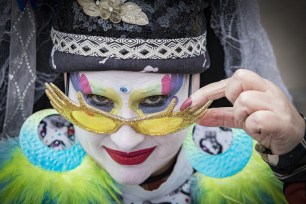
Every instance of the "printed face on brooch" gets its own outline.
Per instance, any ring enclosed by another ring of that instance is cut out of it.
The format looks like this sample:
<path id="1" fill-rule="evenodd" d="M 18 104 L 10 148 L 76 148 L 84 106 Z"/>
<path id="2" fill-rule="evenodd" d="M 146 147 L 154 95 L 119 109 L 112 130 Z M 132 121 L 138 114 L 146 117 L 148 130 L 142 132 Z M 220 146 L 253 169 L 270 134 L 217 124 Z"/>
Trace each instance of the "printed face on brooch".
<path id="1" fill-rule="evenodd" d="M 103 111 L 104 115 L 96 113 L 88 113 L 84 115 L 75 115 L 82 120 L 88 119 L 88 123 L 94 122 L 86 117 L 98 114 L 94 119 L 101 118 L 98 122 L 110 120 L 116 120 L 116 116 L 123 120 L 128 120 L 134 118 L 145 118 L 145 116 L 154 114 L 166 110 L 171 104 L 175 105 L 174 111 L 178 110 L 181 105 L 188 98 L 188 89 L 189 79 L 188 75 L 170 74 L 156 74 L 133 72 L 111 71 L 105 71 L 101 72 L 85 72 L 71 73 L 71 77 L 69 93 L 69 98 L 78 104 L 80 97 L 79 91 L 87 105 Z M 157 174 L 171 162 L 181 146 L 187 130 L 183 129 L 171 134 L 164 136 L 151 136 L 139 133 L 139 125 L 130 125 L 129 121 L 119 125 L 117 130 L 104 134 L 86 130 L 83 128 L 75 127 L 75 135 L 87 153 L 101 166 L 105 168 L 116 181 L 122 184 L 139 184 L 146 180 L 151 175 Z M 159 132 L 158 127 L 154 126 L 154 122 L 160 122 L 158 115 L 156 120 L 147 120 L 144 127 L 149 127 L 152 132 Z M 167 117 L 163 117 L 164 123 L 167 123 Z M 113 124 L 110 121 L 105 124 Z M 111 114 L 109 118 L 107 114 Z"/>

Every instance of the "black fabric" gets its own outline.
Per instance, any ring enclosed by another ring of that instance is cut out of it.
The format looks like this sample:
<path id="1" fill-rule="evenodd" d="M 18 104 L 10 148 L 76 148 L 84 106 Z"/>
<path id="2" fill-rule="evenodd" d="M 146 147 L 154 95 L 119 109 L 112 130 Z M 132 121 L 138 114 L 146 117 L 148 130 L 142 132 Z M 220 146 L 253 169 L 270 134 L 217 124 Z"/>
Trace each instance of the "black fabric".
<path id="1" fill-rule="evenodd" d="M 149 24 L 142 26 L 134 25 L 121 22 L 117 24 L 112 23 L 110 20 L 103 20 L 100 16 L 96 17 L 91 17 L 84 13 L 80 5 L 74 0 L 66 0 L 60 2 L 60 7 L 54 26 L 56 30 L 68 33 L 83 34 L 108 37 L 114 37 L 119 38 L 123 37 L 128 38 L 154 39 L 163 38 L 181 38 L 198 36 L 206 32 L 206 20 L 204 16 L 204 9 L 207 5 L 206 1 L 198 0 L 154 0 L 156 1 L 148 0 L 131 0 L 127 1 L 137 4 L 147 16 L 149 21 Z"/>
<path id="2" fill-rule="evenodd" d="M 278 178 L 287 184 L 302 181 L 306 181 L 306 147 L 305 149 L 306 141 L 306 129 L 305 127 L 304 140 L 302 141 L 304 145 L 300 143 L 291 151 L 286 154 L 282 155 L 279 156 L 279 161 L 277 165 L 277 166 L 270 165 L 271 169 L 276 173 L 277 173 Z M 302 115 L 304 119 L 306 125 L 306 118 Z"/>
<path id="3" fill-rule="evenodd" d="M 144 39 L 170 39 L 181 38 L 198 37 L 206 32 L 206 26 L 205 9 L 208 4 L 206 1 L 196 0 L 181 0 L 177 1 L 171 0 L 158 0 L 154 1 L 148 0 L 131 0 L 127 2 L 136 3 L 148 17 L 149 24 L 140 26 L 141 25 L 128 24 L 123 22 L 117 23 L 112 23 L 109 19 L 105 20 L 100 17 L 92 17 L 85 14 L 81 6 L 74 0 L 68 0 L 60 2 L 59 11 L 57 17 L 53 26 L 56 31 L 93 36 L 97 36 L 119 38 Z M 205 71 L 210 63 L 206 53 L 200 56 L 176 59 L 145 59 L 141 60 L 135 59 L 118 59 L 114 57 L 105 58 L 76 55 L 72 55 L 55 51 L 53 59 L 54 67 L 55 72 L 95 71 L 115 70 L 132 71 L 143 71 L 145 67 L 149 66 L 153 68 L 158 68 L 158 73 L 187 73 L 191 74 L 198 73 Z M 112 56 L 111 52 L 108 56 Z M 101 63 L 104 59 L 105 63 Z"/>
<path id="4" fill-rule="evenodd" d="M 35 103 L 33 107 L 33 113 L 34 113 L 41 110 L 46 109 L 52 108 L 53 110 L 53 107 L 51 106 L 49 98 L 45 95 L 47 94 L 43 94 Z M 64 85 L 64 79 L 63 75 L 60 75 L 57 79 L 57 80 L 53 82 L 56 86 L 62 90 L 65 90 Z"/>
<path id="5" fill-rule="evenodd" d="M 224 69 L 224 51 L 222 46 L 219 40 L 214 32 L 210 26 L 210 13 L 211 13 L 209 8 L 208 7 L 205 11 L 206 18 L 208 23 L 207 30 L 207 51 L 209 55 L 210 63 L 210 68 L 208 69 L 200 75 L 200 86 L 202 87 L 211 83 L 219 81 L 226 78 L 226 75 Z M 214 101 L 210 107 L 229 107 L 233 105 L 225 98 L 220 98 L 222 99 L 216 100 Z"/>
<path id="6" fill-rule="evenodd" d="M 36 37 L 37 48 L 36 53 L 36 75 L 37 75 L 35 87 L 36 87 L 35 92 L 35 101 L 33 109 L 33 113 L 43 109 L 52 108 L 48 98 L 44 93 L 44 82 L 50 82 L 50 75 L 54 75 L 54 71 L 51 66 L 49 62 L 50 58 L 50 54 L 53 46 L 52 41 L 50 37 L 50 33 L 52 26 L 53 20 L 58 10 L 58 0 L 50 0 L 46 1 L 42 0 L 37 0 L 36 3 L 35 12 L 36 32 L 37 30 Z M 63 81 L 63 75 L 59 74 L 53 77 L 52 82 L 58 86 L 58 87 L 63 88 L 64 79 Z"/>
<path id="7" fill-rule="evenodd" d="M 94 71 L 120 70 L 123 71 L 135 71 L 139 72 L 144 71 L 145 68 L 148 67 L 156 69 L 156 71 L 145 71 L 147 72 L 170 73 L 183 73 L 190 74 L 202 72 L 206 70 L 208 66 L 209 62 L 208 57 L 201 55 L 197 57 L 177 59 L 159 59 L 161 60 L 153 59 L 138 60 L 132 59 L 124 59 L 108 58 L 108 59 L 100 57 L 84 56 L 61 52 L 55 50 L 53 59 L 56 66 L 54 70 L 57 72 Z"/>

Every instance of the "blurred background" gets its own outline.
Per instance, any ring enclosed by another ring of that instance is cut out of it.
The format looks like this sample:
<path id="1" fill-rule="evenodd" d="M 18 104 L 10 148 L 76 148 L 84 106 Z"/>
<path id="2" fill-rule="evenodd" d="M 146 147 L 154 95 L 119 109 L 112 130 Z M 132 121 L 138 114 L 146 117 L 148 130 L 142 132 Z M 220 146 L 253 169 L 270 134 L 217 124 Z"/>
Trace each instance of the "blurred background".
<path id="1" fill-rule="evenodd" d="M 276 56 L 279 68 L 284 82 L 288 88 L 294 99 L 294 102 L 300 113 L 306 114 L 306 0 L 295 0 L 291 1 L 279 0 L 259 0 L 259 4 L 261 12 L 261 21 L 269 36 Z"/>

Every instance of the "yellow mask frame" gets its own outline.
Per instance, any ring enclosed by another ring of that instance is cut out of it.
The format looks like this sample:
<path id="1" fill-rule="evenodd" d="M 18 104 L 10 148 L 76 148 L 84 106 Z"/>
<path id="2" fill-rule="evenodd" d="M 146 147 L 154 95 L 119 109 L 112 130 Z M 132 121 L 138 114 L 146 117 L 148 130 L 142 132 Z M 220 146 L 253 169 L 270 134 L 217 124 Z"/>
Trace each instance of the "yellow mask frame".
<path id="1" fill-rule="evenodd" d="M 101 134 L 110 134 L 116 132 L 124 125 L 128 125 L 134 129 L 137 132 L 144 135 L 155 136 L 161 136 L 174 133 L 186 128 L 194 123 L 200 117 L 204 115 L 211 104 L 212 100 L 208 101 L 204 106 L 196 108 L 188 108 L 183 111 L 173 111 L 177 102 L 177 98 L 173 98 L 168 107 L 164 111 L 139 117 L 128 119 L 115 115 L 109 113 L 90 106 L 86 103 L 81 92 L 78 92 L 78 98 L 79 104 L 77 104 L 70 99 L 57 87 L 53 83 L 47 84 L 46 82 L 46 93 L 54 109 L 57 110 L 60 115 L 75 125 L 91 132 Z"/>

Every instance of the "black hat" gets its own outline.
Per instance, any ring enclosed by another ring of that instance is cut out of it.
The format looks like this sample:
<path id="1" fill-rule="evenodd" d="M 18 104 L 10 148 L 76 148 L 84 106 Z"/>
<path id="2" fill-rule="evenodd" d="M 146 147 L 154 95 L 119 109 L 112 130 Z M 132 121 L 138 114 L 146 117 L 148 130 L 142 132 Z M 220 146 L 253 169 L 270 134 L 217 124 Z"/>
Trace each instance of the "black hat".
<path id="1" fill-rule="evenodd" d="M 52 53 L 52 67 L 59 72 L 88 71 L 122 70 L 127 71 L 157 72 L 164 73 L 200 73 L 207 69 L 209 65 L 209 60 L 206 48 L 206 21 L 204 11 L 207 5 L 205 1 L 199 0 L 121 0 L 103 0 L 99 1 L 91 0 L 66 0 L 61 3 L 62 4 L 53 27 L 51 35 L 54 45 Z"/>

